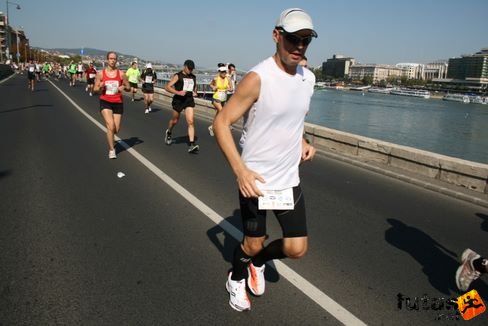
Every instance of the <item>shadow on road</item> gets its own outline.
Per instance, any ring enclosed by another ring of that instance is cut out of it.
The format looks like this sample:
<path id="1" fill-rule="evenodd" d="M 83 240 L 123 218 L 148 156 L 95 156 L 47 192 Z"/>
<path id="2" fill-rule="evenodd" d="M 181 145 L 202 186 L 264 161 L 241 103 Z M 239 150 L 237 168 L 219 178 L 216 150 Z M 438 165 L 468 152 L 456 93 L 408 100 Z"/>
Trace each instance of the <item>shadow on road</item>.
<path id="1" fill-rule="evenodd" d="M 237 240 L 231 235 L 229 233 L 225 232 L 220 223 L 207 231 L 207 235 L 209 239 L 221 253 L 225 261 L 229 263 L 229 269 L 231 268 L 234 252 L 237 245 L 240 245 L 241 239 Z M 273 262 L 267 262 L 273 268 L 266 268 L 265 273 L 265 279 L 269 282 L 276 282 L 280 279 L 278 272 L 277 272 Z M 238 228 L 242 234 L 242 225 L 241 221 L 240 210 L 234 210 L 233 215 L 226 218 L 225 217 L 225 221 L 229 223 Z"/>
<path id="2" fill-rule="evenodd" d="M 475 215 L 481 219 L 482 219 L 481 228 L 481 230 L 488 232 L 488 215 L 486 215 L 482 213 L 476 213 Z"/>
<path id="3" fill-rule="evenodd" d="M 460 293 L 455 284 L 455 273 L 459 265 L 456 254 L 439 243 L 427 234 L 415 227 L 409 226 L 398 220 L 390 218 L 386 221 L 392 226 L 385 233 L 385 239 L 389 244 L 410 254 L 418 263 L 422 265 L 422 272 L 427 276 L 429 281 L 434 288 L 444 294 L 456 293 Z M 488 295 L 488 290 L 487 285 L 480 281 L 473 282 L 473 287 L 485 296 Z"/>
<path id="4" fill-rule="evenodd" d="M 31 109 L 40 108 L 53 107 L 53 105 L 44 105 L 41 104 L 37 105 L 33 105 L 24 107 L 8 109 L 6 110 L 2 110 L 1 109 L 0 114 L 6 113 L 9 113 L 19 111 Z"/>
<path id="5" fill-rule="evenodd" d="M 131 148 L 144 142 L 143 140 L 139 139 L 139 137 L 133 137 L 126 139 L 122 139 L 121 142 L 124 142 L 130 148 Z M 117 142 L 116 147 L 117 154 L 118 153 L 120 153 L 126 150 L 126 148 Z"/>
<path id="6" fill-rule="evenodd" d="M 173 144 L 189 144 L 189 140 L 188 136 L 179 136 L 177 137 L 173 137 L 172 140 Z"/>
<path id="7" fill-rule="evenodd" d="M 12 174 L 11 170 L 3 170 L 5 171 L 0 171 L 0 179 L 3 178 L 7 177 Z"/>

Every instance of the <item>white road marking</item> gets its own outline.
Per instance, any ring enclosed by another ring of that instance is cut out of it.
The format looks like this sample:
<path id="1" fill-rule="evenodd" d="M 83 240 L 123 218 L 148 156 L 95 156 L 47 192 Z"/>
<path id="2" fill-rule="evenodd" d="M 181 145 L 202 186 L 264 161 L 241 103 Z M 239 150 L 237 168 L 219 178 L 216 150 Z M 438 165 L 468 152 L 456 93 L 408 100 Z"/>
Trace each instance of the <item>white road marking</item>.
<path id="1" fill-rule="evenodd" d="M 14 77 L 15 77 L 16 73 L 12 74 L 12 75 L 8 77 L 3 80 L 0 81 L 0 85 L 1 84 L 9 80 Z"/>
<path id="2" fill-rule="evenodd" d="M 342 323 L 346 325 L 367 325 L 351 313 L 338 303 L 315 286 L 279 260 L 273 260 L 274 264 L 278 273 L 286 279 L 312 300 Z M 162 171 L 156 166 L 135 150 L 124 142 L 118 136 L 116 139 L 119 143 L 129 153 L 164 182 L 172 188 L 191 204 L 238 241 L 244 236 L 241 232 L 212 209 Z M 48 80 L 76 109 L 103 131 L 106 132 L 106 128 L 100 123 L 92 117 L 51 81 Z"/>

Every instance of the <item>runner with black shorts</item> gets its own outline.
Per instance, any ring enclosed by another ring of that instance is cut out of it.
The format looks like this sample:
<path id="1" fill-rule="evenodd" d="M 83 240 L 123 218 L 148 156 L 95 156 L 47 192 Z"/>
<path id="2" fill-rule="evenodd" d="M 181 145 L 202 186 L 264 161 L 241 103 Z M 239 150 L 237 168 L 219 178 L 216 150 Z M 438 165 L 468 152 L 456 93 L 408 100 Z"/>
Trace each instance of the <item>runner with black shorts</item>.
<path id="1" fill-rule="evenodd" d="M 142 82 L 142 86 L 141 89 L 144 95 L 144 104 L 145 114 L 152 112 L 151 106 L 154 96 L 154 85 L 157 79 L 157 75 L 152 69 L 152 64 L 147 62 L 146 68 L 141 75 L 140 78 Z"/>
<path id="2" fill-rule="evenodd" d="M 199 146 L 195 142 L 194 117 L 194 106 L 195 108 L 194 96 L 197 96 L 196 89 L 196 77 L 192 72 L 195 67 L 193 60 L 185 60 L 183 70 L 173 75 L 169 83 L 165 86 L 165 90 L 173 94 L 174 94 L 172 102 L 173 112 L 167 128 L 165 132 L 165 142 L 168 146 L 172 144 L 172 130 L 179 120 L 182 111 L 185 111 L 186 120 L 188 127 L 189 146 L 188 151 L 190 153 L 194 153 L 199 150 Z"/>
<path id="3" fill-rule="evenodd" d="M 141 74 L 140 70 L 139 70 L 137 62 L 133 61 L 135 62 L 132 62 L 131 67 L 126 71 L 126 75 L 128 79 L 131 88 L 130 93 L 131 91 L 131 101 L 135 101 L 135 94 L 137 93 L 138 85 L 139 78 Z"/>
<path id="4" fill-rule="evenodd" d="M 314 90 L 315 76 L 311 71 L 299 65 L 311 41 L 318 34 L 314 31 L 311 17 L 300 8 L 292 8 L 281 12 L 271 36 L 277 49 L 275 53 L 251 69 L 242 80 L 234 94 L 216 117 L 213 126 L 216 139 L 237 178 L 241 216 L 243 225 L 244 241 L 235 248 L 232 264 L 232 270 L 227 277 L 226 286 L 229 293 L 229 303 L 232 308 L 238 311 L 250 310 L 251 304 L 247 294 L 246 285 L 250 292 L 257 296 L 263 295 L 265 290 L 265 263 L 273 259 L 296 258 L 304 257 L 308 249 L 308 240 L 304 197 L 300 186 L 299 167 L 301 162 L 310 160 L 315 156 L 316 149 L 303 138 L 304 122 Z M 266 238 L 266 212 L 272 210 L 282 228 L 282 237 L 265 244 Z M 239 143 L 242 149 L 241 155 L 237 149 L 229 127 L 244 116 L 244 127 Z"/>
<path id="5" fill-rule="evenodd" d="M 109 152 L 107 156 L 111 159 L 117 158 L 114 142 L 114 136 L 119 132 L 120 128 L 123 111 L 123 97 L 122 92 L 124 89 L 129 92 L 130 88 L 126 75 L 120 69 L 116 68 L 117 58 L 116 52 L 111 51 L 107 53 L 107 68 L 98 73 L 96 79 L 94 87 L 94 92 L 100 92 L 100 112 L 106 126 L 107 132 L 106 134 Z"/>
<path id="6" fill-rule="evenodd" d="M 85 72 L 87 83 L 86 91 L 88 91 L 90 96 L 92 96 L 95 80 L 97 73 L 96 68 L 95 70 L 93 62 L 90 62 L 89 66 L 85 71 Z"/>
<path id="7" fill-rule="evenodd" d="M 30 59 L 27 67 L 28 83 L 28 88 L 32 91 L 34 91 L 35 84 L 36 78 L 35 74 L 36 68 L 35 60 L 34 62 L 33 59 Z"/>

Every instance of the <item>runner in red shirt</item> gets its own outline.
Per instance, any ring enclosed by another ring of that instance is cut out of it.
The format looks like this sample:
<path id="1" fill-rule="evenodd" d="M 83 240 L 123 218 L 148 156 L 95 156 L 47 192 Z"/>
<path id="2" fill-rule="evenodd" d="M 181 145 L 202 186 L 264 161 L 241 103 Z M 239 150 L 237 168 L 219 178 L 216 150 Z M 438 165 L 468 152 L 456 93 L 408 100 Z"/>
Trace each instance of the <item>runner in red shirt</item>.
<path id="1" fill-rule="evenodd" d="M 117 60 L 117 56 L 116 52 L 111 51 L 107 53 L 107 68 L 98 73 L 96 79 L 94 87 L 94 92 L 100 92 L 100 111 L 105 123 L 107 131 L 106 135 L 109 149 L 108 157 L 111 159 L 117 158 L 114 142 L 114 136 L 119 132 L 120 128 L 123 111 L 123 97 L 122 92 L 123 90 L 130 91 L 130 86 L 125 73 L 116 67 Z"/>
<path id="2" fill-rule="evenodd" d="M 89 95 L 92 96 L 95 80 L 97 73 L 97 72 L 92 61 L 89 65 L 89 66 L 85 71 L 85 75 L 87 83 L 86 91 L 89 92 Z"/>

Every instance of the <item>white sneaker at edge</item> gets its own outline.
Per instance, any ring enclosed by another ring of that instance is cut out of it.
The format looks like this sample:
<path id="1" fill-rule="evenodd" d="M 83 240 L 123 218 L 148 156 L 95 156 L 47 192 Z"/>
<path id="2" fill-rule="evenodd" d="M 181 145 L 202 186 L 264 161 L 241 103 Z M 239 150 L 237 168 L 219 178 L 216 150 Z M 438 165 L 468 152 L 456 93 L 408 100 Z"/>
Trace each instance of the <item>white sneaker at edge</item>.
<path id="1" fill-rule="evenodd" d="M 231 279 L 232 272 L 229 272 L 228 279 L 226 283 L 226 288 L 230 295 L 229 304 L 232 308 L 240 312 L 252 309 L 246 290 L 246 285 L 245 278 L 239 281 L 235 281 Z"/>
<path id="2" fill-rule="evenodd" d="M 116 151 L 114 150 L 109 150 L 109 151 L 108 155 L 109 159 L 115 159 L 117 158 Z"/>
<path id="3" fill-rule="evenodd" d="M 461 264 L 458 268 L 456 272 L 455 278 L 457 287 L 462 291 L 466 291 L 469 287 L 473 281 L 479 278 L 481 273 L 475 270 L 472 264 L 473 260 L 480 258 L 480 255 L 468 248 L 463 251 L 461 259 Z"/>
<path id="4" fill-rule="evenodd" d="M 264 275 L 265 267 L 265 263 L 263 266 L 259 267 L 254 266 L 251 261 L 250 262 L 247 269 L 248 269 L 248 275 L 247 284 L 250 291 L 256 296 L 260 296 L 264 294 L 265 290 L 265 279 Z"/>

